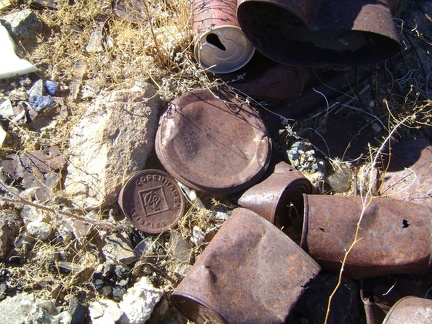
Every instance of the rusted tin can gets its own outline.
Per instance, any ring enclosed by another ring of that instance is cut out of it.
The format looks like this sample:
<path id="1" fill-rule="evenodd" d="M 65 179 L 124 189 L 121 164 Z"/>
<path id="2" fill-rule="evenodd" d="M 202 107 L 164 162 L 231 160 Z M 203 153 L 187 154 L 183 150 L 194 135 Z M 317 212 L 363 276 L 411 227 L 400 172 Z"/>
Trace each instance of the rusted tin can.
<path id="1" fill-rule="evenodd" d="M 345 254 L 353 242 L 360 217 L 361 221 L 357 241 L 349 253 L 344 266 L 344 274 L 356 278 L 363 278 L 399 274 L 414 274 L 426 272 L 431 268 L 432 226 L 432 208 L 404 201 L 387 198 L 374 198 L 366 204 L 362 213 L 362 198 L 350 196 L 304 195 L 304 222 L 301 245 L 323 268 L 333 271 L 339 271 Z"/>
<path id="2" fill-rule="evenodd" d="M 283 323 L 298 299 L 304 292 L 308 284 L 320 271 L 319 265 L 285 234 L 261 216 L 249 210 L 242 208 L 236 208 L 230 217 L 221 228 L 183 280 L 171 295 L 171 301 L 187 318 L 197 323 Z"/>
<path id="3" fill-rule="evenodd" d="M 266 128 L 259 114 L 251 106 L 235 97 L 232 93 L 224 91 L 197 90 L 186 93 L 169 103 L 168 108 L 165 113 L 161 116 L 160 125 L 157 131 L 155 147 L 157 155 L 167 171 L 183 184 L 200 191 L 215 194 L 228 194 L 241 191 L 257 182 L 264 174 L 269 165 L 271 153 L 271 141 Z"/>
<path id="4" fill-rule="evenodd" d="M 398 324 L 402 323 L 407 324 L 428 324 L 432 322 L 432 300 L 418 297 L 409 296 L 401 299 L 391 308 L 387 315 L 382 323 L 385 324 Z"/>
<path id="5" fill-rule="evenodd" d="M 193 19 L 192 26 L 195 37 L 195 42 L 194 53 L 197 60 L 204 68 L 211 72 L 218 73 L 227 73 L 235 71 L 246 65 L 253 55 L 255 50 L 245 36 L 240 28 L 236 15 L 236 0 L 194 0 L 192 3 L 192 9 Z"/>
<path id="6" fill-rule="evenodd" d="M 244 33 L 251 43 L 261 52 L 275 61 L 289 65 L 300 66 L 311 66 L 328 64 L 358 66 L 378 62 L 395 54 L 401 50 L 400 34 L 396 28 L 388 1 L 384 0 L 373 1 L 369 0 L 346 0 L 342 1 L 328 0 L 315 1 L 277 0 L 239 0 L 237 11 L 238 21 Z"/>
<path id="7" fill-rule="evenodd" d="M 239 198 L 233 196 L 233 202 L 245 208 L 252 210 L 265 218 L 275 225 L 280 228 L 287 228 L 292 227 L 296 224 L 302 224 L 303 198 L 303 194 L 308 194 L 312 193 L 312 186 L 309 180 L 299 171 L 284 161 L 281 161 L 276 164 L 270 166 L 264 179 L 241 194 Z M 301 225 L 299 231 L 301 234 Z"/>
<path id="8" fill-rule="evenodd" d="M 404 140 L 393 145 L 390 154 L 390 162 L 387 169 L 382 178 L 382 184 L 379 191 L 382 196 L 387 196 L 393 198 L 409 201 L 420 204 L 427 205 L 432 208 L 432 146 L 426 138 L 422 137 L 412 139 Z"/>

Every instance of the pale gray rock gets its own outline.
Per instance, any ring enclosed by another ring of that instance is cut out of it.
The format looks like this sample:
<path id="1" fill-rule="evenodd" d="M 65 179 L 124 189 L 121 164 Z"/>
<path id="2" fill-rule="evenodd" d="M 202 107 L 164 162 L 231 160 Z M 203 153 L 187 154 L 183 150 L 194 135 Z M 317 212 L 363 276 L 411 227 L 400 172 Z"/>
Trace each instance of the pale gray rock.
<path id="1" fill-rule="evenodd" d="M 158 118 L 161 102 L 153 86 L 149 84 L 144 84 L 128 90 L 116 91 L 106 96 L 99 96 L 94 104 L 90 106 L 72 132 L 70 139 L 70 156 L 65 183 L 65 191 L 77 206 L 88 209 L 94 209 L 107 206 L 115 202 L 122 185 L 130 174 L 143 169 L 147 159 L 154 147 L 154 141 L 158 123 Z"/>
<path id="2" fill-rule="evenodd" d="M 93 324 L 113 324 L 117 322 L 123 314 L 122 310 L 118 307 L 117 303 L 111 300 L 107 299 L 97 301 L 93 302 L 89 307 L 89 311 L 91 320 Z"/>
<path id="3" fill-rule="evenodd" d="M 14 210 L 1 209 L 0 212 L 0 259 L 6 258 L 8 254 L 14 245 L 14 241 L 19 234 L 21 223 L 21 219 Z"/>
<path id="4" fill-rule="evenodd" d="M 142 277 L 134 286 L 128 289 L 122 300 L 119 304 L 120 309 L 122 310 L 124 314 L 120 319 L 120 324 L 140 324 L 144 323 L 149 319 L 154 308 L 161 298 L 163 294 L 163 290 L 154 287 L 148 277 Z"/>
<path id="5" fill-rule="evenodd" d="M 27 235 L 37 240 L 45 241 L 50 237 L 54 230 L 52 225 L 48 223 L 40 221 L 34 221 L 32 222 L 31 222 L 26 225 Z"/>
<path id="6" fill-rule="evenodd" d="M 25 293 L 20 293 L 13 297 L 8 297 L 0 303 L 0 323 L 16 324 L 29 323 L 64 324 L 70 324 L 72 318 L 69 312 L 63 312 L 59 313 L 53 302 L 48 300 L 42 300 L 38 301 L 32 294 L 29 294 Z"/>

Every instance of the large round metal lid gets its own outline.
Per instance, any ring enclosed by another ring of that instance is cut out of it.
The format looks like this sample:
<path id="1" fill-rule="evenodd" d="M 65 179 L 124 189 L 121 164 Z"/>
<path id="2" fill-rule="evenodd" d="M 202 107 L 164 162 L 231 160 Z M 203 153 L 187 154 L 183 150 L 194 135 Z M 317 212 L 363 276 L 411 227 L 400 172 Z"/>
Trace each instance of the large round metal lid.
<path id="1" fill-rule="evenodd" d="M 168 108 L 161 118 L 156 138 L 156 152 L 167 171 L 181 182 L 197 190 L 217 194 L 227 194 L 239 191 L 253 184 L 263 175 L 269 164 L 271 149 L 271 142 L 264 124 L 256 111 L 246 103 L 236 98 L 233 94 L 223 91 L 197 90 L 185 94 L 169 103 Z"/>

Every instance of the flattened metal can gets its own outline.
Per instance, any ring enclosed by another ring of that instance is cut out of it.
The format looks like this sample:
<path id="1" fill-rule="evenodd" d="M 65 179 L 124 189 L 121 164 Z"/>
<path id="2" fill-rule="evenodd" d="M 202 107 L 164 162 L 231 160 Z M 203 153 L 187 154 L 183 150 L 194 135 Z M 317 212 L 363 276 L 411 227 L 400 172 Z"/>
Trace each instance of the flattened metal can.
<path id="1" fill-rule="evenodd" d="M 195 36 L 195 41 L 194 54 L 199 63 L 207 70 L 214 73 L 228 73 L 233 72 L 241 68 L 249 62 L 253 55 L 255 50 L 243 33 L 239 26 L 236 15 L 236 0 L 194 0 L 192 3 L 192 9 L 193 19 L 192 26 Z"/>
<path id="2" fill-rule="evenodd" d="M 319 265 L 285 234 L 272 224 L 261 216 L 247 209 L 241 208 L 236 208 L 201 255 L 183 280 L 171 295 L 171 301 L 186 317 L 197 323 L 283 323 L 299 298 L 307 288 L 308 284 L 315 278 L 321 269 Z"/>
<path id="3" fill-rule="evenodd" d="M 432 265 L 432 209 L 426 206 L 389 198 L 373 198 L 369 201 L 363 201 L 361 197 L 321 195 L 304 195 L 304 222 L 301 245 L 323 268 L 332 271 L 339 272 L 345 254 L 353 242 L 358 224 L 361 218 L 357 240 L 349 253 L 344 266 L 344 274 L 358 279 L 372 277 L 400 274 L 416 274 L 428 272 Z"/>
<path id="4" fill-rule="evenodd" d="M 124 214 L 131 223 L 138 229 L 147 234 L 154 235 L 167 231 L 171 228 L 175 227 L 180 217 L 184 215 L 185 203 L 184 197 L 176 181 L 169 174 L 163 171 L 154 169 L 148 169 L 136 173 L 131 176 L 123 186 L 119 195 L 118 202 Z"/>
<path id="5" fill-rule="evenodd" d="M 264 124 L 257 111 L 246 103 L 236 98 L 233 94 L 223 91 L 197 90 L 185 94 L 169 103 L 168 108 L 161 117 L 157 133 L 155 146 L 157 155 L 167 171 L 180 182 L 196 190 L 214 194 L 228 194 L 239 191 L 253 184 L 261 178 L 269 164 L 271 153 L 271 141 Z"/>
<path id="6" fill-rule="evenodd" d="M 407 324 L 427 324 L 431 323 L 432 319 L 432 300 L 418 297 L 409 296 L 401 299 L 395 304 L 393 306 L 390 310 L 382 323 L 385 324 L 398 324 L 402 323 Z"/>

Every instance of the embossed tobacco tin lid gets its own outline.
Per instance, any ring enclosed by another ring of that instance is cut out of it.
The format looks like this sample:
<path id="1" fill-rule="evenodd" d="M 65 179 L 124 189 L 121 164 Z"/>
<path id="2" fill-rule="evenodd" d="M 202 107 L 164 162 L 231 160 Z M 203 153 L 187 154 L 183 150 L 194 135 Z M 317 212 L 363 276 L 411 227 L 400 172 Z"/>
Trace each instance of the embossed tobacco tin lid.
<path id="1" fill-rule="evenodd" d="M 231 93 L 223 91 L 197 90 L 186 93 L 169 103 L 168 108 L 162 116 L 156 137 L 156 152 L 160 160 L 168 172 L 181 182 L 194 189 L 214 194 L 227 194 L 239 191 L 258 181 L 268 167 L 271 153 L 271 142 L 264 124 L 257 112 L 245 102 L 238 99 Z"/>
<path id="2" fill-rule="evenodd" d="M 185 204 L 184 197 L 180 189 L 175 180 L 167 173 L 160 170 L 148 169 L 136 173 L 127 181 L 121 190 L 118 201 L 123 212 L 130 222 L 138 229 L 147 234 L 159 234 L 170 229 L 176 225 L 179 219 L 184 214 Z"/>

